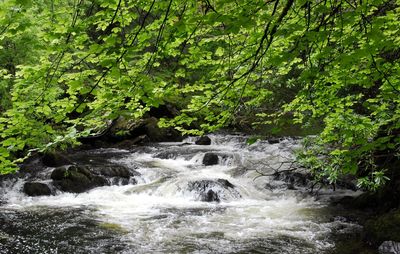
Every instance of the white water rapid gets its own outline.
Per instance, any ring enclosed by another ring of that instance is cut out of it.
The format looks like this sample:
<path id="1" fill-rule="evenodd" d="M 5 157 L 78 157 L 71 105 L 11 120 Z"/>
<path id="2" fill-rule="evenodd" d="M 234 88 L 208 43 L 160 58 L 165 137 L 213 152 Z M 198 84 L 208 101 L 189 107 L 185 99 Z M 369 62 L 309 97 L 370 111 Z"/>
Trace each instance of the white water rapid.
<path id="1" fill-rule="evenodd" d="M 288 169 L 290 164 L 281 162 L 293 160 L 293 150 L 297 148 L 296 140 L 287 139 L 275 144 L 259 141 L 251 145 L 245 144 L 246 137 L 231 135 L 211 135 L 212 144 L 208 146 L 195 145 L 192 137 L 181 143 L 162 143 L 136 148 L 132 150 L 100 149 L 83 152 L 93 160 L 107 153 L 107 160 L 113 163 L 126 166 L 141 174 L 135 177 L 137 184 L 98 187 L 80 194 L 59 192 L 51 196 L 29 197 L 21 192 L 24 179 L 3 186 L 0 192 L 5 202 L 0 207 L 0 223 L 8 224 L 0 230 L 0 253 L 66 253 L 292 253 L 327 253 L 334 245 L 331 235 L 340 230 L 352 230 L 353 224 L 333 219 L 327 210 L 327 198 L 317 199 L 302 188 L 289 188 L 286 183 L 266 176 L 260 177 L 256 170 L 269 174 L 282 165 L 281 170 Z M 206 153 L 218 154 L 218 165 L 203 166 L 203 158 Z M 208 198 L 213 198 L 214 202 L 204 202 Z M 22 220 L 20 224 L 16 225 L 16 220 Z M 344 194 L 339 191 L 335 195 Z"/>

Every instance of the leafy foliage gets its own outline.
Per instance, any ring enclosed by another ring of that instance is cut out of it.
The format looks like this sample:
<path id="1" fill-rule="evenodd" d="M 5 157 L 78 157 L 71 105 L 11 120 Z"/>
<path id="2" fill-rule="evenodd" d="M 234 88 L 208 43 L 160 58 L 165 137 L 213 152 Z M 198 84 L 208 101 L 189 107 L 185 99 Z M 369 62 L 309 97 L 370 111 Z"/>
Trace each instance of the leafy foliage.
<path id="1" fill-rule="evenodd" d="M 172 126 L 186 134 L 200 134 L 233 124 L 241 124 L 249 118 L 261 125 L 274 123 L 275 119 L 290 116 L 297 122 L 305 126 L 314 121 L 322 121 L 323 129 L 312 145 L 306 145 L 300 160 L 314 169 L 315 173 L 334 182 L 340 174 L 357 174 L 361 177 L 360 184 L 374 189 L 388 179 L 383 174 L 388 166 L 376 159 L 384 153 L 398 157 L 399 149 L 400 58 L 399 1 L 318 1 L 296 0 L 247 1 L 221 0 L 190 1 L 120 0 L 44 0 L 38 1 L 5 0 L 0 5 L 0 97 L 0 159 L 3 173 L 9 173 L 20 160 L 33 151 L 42 151 L 76 143 L 76 138 L 100 132 L 108 122 L 121 115 L 139 119 L 152 108 L 171 101 L 181 109 L 181 114 L 173 119 L 161 119 L 160 126 Z"/>

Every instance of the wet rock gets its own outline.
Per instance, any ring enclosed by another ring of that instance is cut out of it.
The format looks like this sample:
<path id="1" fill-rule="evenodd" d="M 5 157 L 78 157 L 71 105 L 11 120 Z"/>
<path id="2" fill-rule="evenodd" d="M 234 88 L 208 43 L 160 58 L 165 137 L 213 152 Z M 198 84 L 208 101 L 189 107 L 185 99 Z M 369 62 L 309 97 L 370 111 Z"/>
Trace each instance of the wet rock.
<path id="1" fill-rule="evenodd" d="M 70 165 L 73 164 L 71 160 L 64 155 L 54 152 L 56 153 L 47 153 L 41 158 L 42 162 L 45 166 L 52 167 L 58 167 L 66 165 Z"/>
<path id="2" fill-rule="evenodd" d="M 107 180 L 103 177 L 93 174 L 91 171 L 84 167 L 72 166 L 67 167 L 63 167 L 57 168 L 52 172 L 51 177 L 53 181 L 54 186 L 59 189 L 66 192 L 81 193 L 96 187 L 103 186 L 108 184 Z"/>
<path id="3" fill-rule="evenodd" d="M 141 175 L 136 171 L 132 170 L 120 165 L 105 165 L 105 166 L 93 168 L 91 170 L 94 174 L 104 176 L 108 181 L 110 185 L 126 185 L 130 183 L 132 184 L 136 184 L 138 182 L 133 178 L 130 177 Z"/>
<path id="4" fill-rule="evenodd" d="M 270 144 L 276 144 L 280 142 L 281 141 L 280 138 L 271 138 L 267 139 L 267 142 Z"/>
<path id="5" fill-rule="evenodd" d="M 400 242 L 388 241 L 384 241 L 379 247 L 379 253 L 382 254 L 400 254 Z"/>
<path id="6" fill-rule="evenodd" d="M 189 191 L 197 193 L 199 200 L 206 202 L 220 202 L 220 200 L 225 198 L 228 196 L 240 198 L 240 194 L 234 189 L 235 186 L 227 180 L 223 179 L 217 179 L 215 180 L 203 180 L 193 181 L 188 183 L 188 189 Z"/>
<path id="7" fill-rule="evenodd" d="M 217 182 L 221 184 L 223 186 L 227 188 L 234 188 L 235 186 L 227 180 L 225 179 L 217 179 Z"/>
<path id="8" fill-rule="evenodd" d="M 202 163 L 207 166 L 212 165 L 214 165 L 218 164 L 219 159 L 217 154 L 212 153 L 206 153 L 203 158 L 203 159 Z"/>
<path id="9" fill-rule="evenodd" d="M 217 193 L 212 190 L 208 190 L 208 192 L 204 195 L 201 196 L 201 201 L 208 202 L 220 202 L 220 199 Z"/>
<path id="10" fill-rule="evenodd" d="M 112 165 L 110 166 L 105 166 L 97 168 L 93 168 L 91 171 L 98 175 L 100 175 L 108 177 L 115 177 L 128 178 L 134 175 L 133 174 L 128 168 L 118 165 Z"/>
<path id="11" fill-rule="evenodd" d="M 179 152 L 173 151 L 164 151 L 159 153 L 158 152 L 155 156 L 156 158 L 165 159 L 173 159 L 177 158 L 179 154 L 177 153 Z"/>
<path id="12" fill-rule="evenodd" d="M 51 190 L 47 184 L 38 182 L 26 182 L 23 187 L 23 191 L 26 195 L 31 196 L 37 196 L 50 195 L 52 194 Z"/>
<path id="13" fill-rule="evenodd" d="M 211 139 L 207 136 L 202 136 L 194 143 L 197 145 L 210 145 L 211 143 Z"/>

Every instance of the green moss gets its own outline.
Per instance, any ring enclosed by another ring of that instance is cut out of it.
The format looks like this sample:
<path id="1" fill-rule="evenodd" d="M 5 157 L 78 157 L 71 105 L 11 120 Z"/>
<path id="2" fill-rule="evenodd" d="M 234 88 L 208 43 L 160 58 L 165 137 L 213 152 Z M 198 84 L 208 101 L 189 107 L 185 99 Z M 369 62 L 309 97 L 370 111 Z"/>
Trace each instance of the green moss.
<path id="1" fill-rule="evenodd" d="M 127 232 L 121 225 L 114 223 L 104 222 L 102 222 L 98 224 L 100 228 L 119 233 L 127 233 Z"/>

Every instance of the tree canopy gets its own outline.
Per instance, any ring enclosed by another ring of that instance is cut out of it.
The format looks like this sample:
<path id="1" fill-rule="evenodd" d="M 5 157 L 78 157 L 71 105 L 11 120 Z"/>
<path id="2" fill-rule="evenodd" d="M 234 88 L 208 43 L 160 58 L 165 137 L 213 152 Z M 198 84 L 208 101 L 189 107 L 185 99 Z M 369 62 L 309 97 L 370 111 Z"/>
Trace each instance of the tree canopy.
<path id="1" fill-rule="evenodd" d="M 301 162 L 313 169 L 317 176 L 326 177 L 333 183 L 342 174 L 358 174 L 361 185 L 374 189 L 386 181 L 385 171 L 391 161 L 381 162 L 378 158 L 399 158 L 400 100 L 400 0 L 285 0 L 200 0 L 165 1 L 147 0 L 2 0 L 0 4 L 0 152 L 1 174 L 15 170 L 15 165 L 32 152 L 75 144 L 78 137 L 94 134 L 102 130 L 107 122 L 121 115 L 139 119 L 152 108 L 167 103 L 172 103 L 181 109 L 178 117 L 160 120 L 161 126 L 173 126 L 185 134 L 203 134 L 240 121 L 241 117 L 252 115 L 253 124 L 267 125 L 282 117 L 288 117 L 305 126 L 316 120 L 322 124 L 322 132 L 309 142 L 299 157 Z"/>

